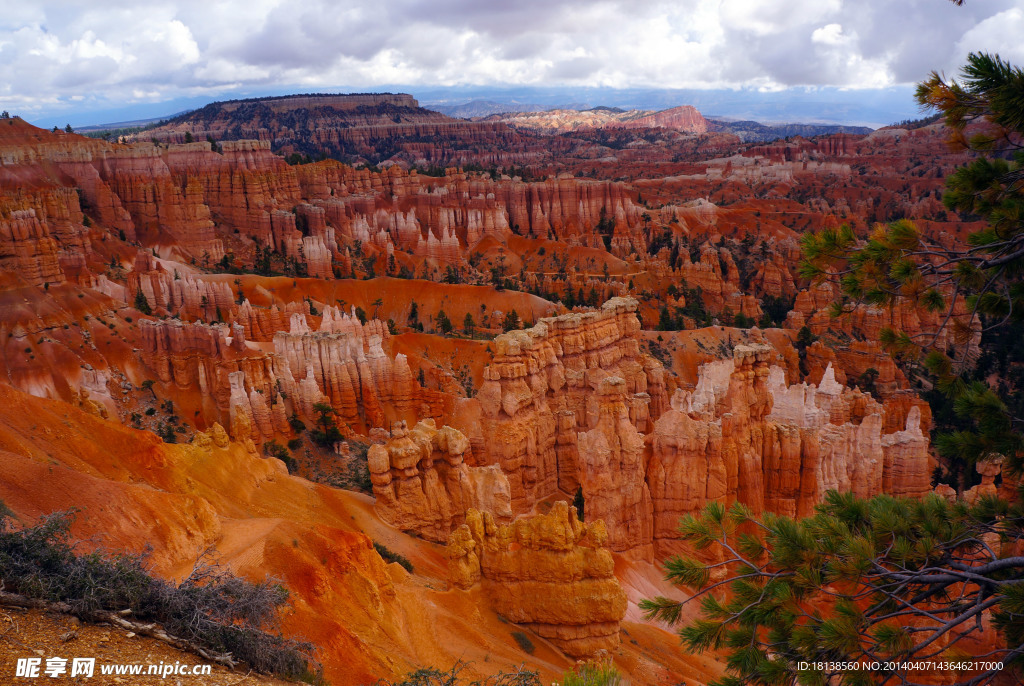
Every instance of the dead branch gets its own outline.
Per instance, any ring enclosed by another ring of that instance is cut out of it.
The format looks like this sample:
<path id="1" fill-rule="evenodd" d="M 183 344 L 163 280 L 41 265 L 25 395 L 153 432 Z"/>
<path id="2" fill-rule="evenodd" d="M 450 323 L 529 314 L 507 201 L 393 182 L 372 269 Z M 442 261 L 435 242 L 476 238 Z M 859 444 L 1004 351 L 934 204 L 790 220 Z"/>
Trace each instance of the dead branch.
<path id="1" fill-rule="evenodd" d="M 191 652 L 207 660 L 233 669 L 238 664 L 229 653 L 220 653 L 209 650 L 193 642 L 167 634 L 159 625 L 152 623 L 143 623 L 125 618 L 131 610 L 123 610 L 118 612 L 100 611 L 85 613 L 75 613 L 69 604 L 61 602 L 49 602 L 0 590 L 0 606 L 44 610 L 74 615 L 84 620 L 94 622 L 105 622 L 166 643 L 180 650 Z"/>

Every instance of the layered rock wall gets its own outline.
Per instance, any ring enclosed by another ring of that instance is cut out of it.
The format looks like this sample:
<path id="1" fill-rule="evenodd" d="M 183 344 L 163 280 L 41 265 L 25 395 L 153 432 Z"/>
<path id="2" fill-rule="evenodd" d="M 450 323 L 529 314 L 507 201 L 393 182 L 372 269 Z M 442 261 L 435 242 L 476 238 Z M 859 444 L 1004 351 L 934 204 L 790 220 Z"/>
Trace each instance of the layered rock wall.
<path id="1" fill-rule="evenodd" d="M 312 406 L 324 401 L 332 405 L 343 429 L 381 427 L 389 421 L 417 415 L 428 398 L 416 382 L 405 355 L 388 356 L 382 346 L 388 334 L 386 325 L 376 319 L 363 324 L 353 315 L 345 315 L 328 306 L 321 319 L 319 331 L 311 331 L 303 312 L 292 312 L 288 330 L 275 333 L 272 352 L 247 342 L 244 325 L 207 325 L 200 322 L 187 323 L 177 319 L 141 320 L 141 359 L 161 382 L 200 393 L 204 420 L 229 426 L 235 438 L 252 438 L 256 443 L 290 431 L 286 419 L 294 414 L 308 421 L 318 417 Z"/>
<path id="2" fill-rule="evenodd" d="M 868 395 L 837 384 L 830 366 L 820 384 L 785 385 L 785 371 L 769 364 L 775 353 L 768 346 L 737 346 L 733 360 L 704 365 L 697 389 L 693 393 L 678 391 L 671 410 L 660 417 L 647 441 L 651 452 L 647 476 L 654 505 L 654 538 L 672 539 L 680 516 L 697 512 L 708 502 L 741 502 L 756 512 L 769 511 L 792 516 L 806 516 L 829 490 L 852 491 L 862 498 L 884 493 L 919 497 L 929 490 L 928 442 L 921 428 L 921 412 L 912 407 L 904 430 L 888 434 L 883 433 L 883 406 Z"/>
<path id="3" fill-rule="evenodd" d="M 458 588 L 469 588 L 478 582 L 493 609 L 508 620 L 525 625 L 570 655 L 578 657 L 590 656 L 601 650 L 612 650 L 618 647 L 620 622 L 625 614 L 627 597 L 614 574 L 614 562 L 607 544 L 607 535 L 601 522 L 584 524 L 565 502 L 556 502 L 547 514 L 520 518 L 509 524 L 499 525 L 488 512 L 469 511 L 466 522 L 453 532 L 448 541 L 449 579 Z"/>
<path id="4" fill-rule="evenodd" d="M 501 522 L 508 522 L 512 515 L 508 480 L 496 465 L 481 467 L 467 466 L 466 459 L 471 453 L 470 443 L 464 434 L 448 426 L 437 429 L 432 419 L 421 421 L 409 431 L 404 420 L 393 425 L 390 439 L 385 445 L 373 444 L 368 452 L 368 462 L 375 498 L 375 511 L 385 521 L 399 528 L 436 542 L 445 542 L 453 530 L 464 523 L 470 509 L 485 510 Z"/>
<path id="5" fill-rule="evenodd" d="M 53 283 L 81 273 L 91 255 L 86 224 L 96 223 L 122 240 L 138 242 L 163 256 L 208 269 L 225 262 L 254 266 L 261 250 L 270 249 L 299 272 L 318 279 L 351 272 L 353 259 L 389 257 L 396 249 L 431 261 L 459 263 L 467 250 L 487 236 L 503 242 L 513 233 L 540 238 L 558 237 L 573 244 L 603 247 L 608 243 L 616 254 L 643 253 L 647 242 L 640 228 L 642 212 L 623 183 L 579 179 L 566 175 L 535 182 L 505 177 L 490 179 L 452 169 L 441 179 L 428 179 L 395 165 L 381 172 L 351 169 L 331 160 L 293 167 L 271 151 L 269 139 L 221 141 L 214 150 L 208 142 L 182 143 L 173 135 L 160 145 L 144 142 L 120 144 L 39 130 L 18 120 L 9 120 L 15 130 L 0 132 L 0 155 L 8 166 L 0 180 L 10 176 L 12 186 L 32 184 L 42 190 L 28 194 L 0 194 L 0 260 L 34 284 Z M 151 275 L 132 284 L 158 300 L 171 300 L 170 285 Z M 360 256 L 356 241 L 367 251 Z"/>
<path id="6" fill-rule="evenodd" d="M 615 298 L 604 304 L 600 311 L 541 319 L 533 329 L 512 332 L 496 337 L 494 360 L 484 371 L 484 382 L 477 396 L 482 407 L 484 435 L 488 436 L 485 463 L 498 463 L 510 478 L 514 511 L 526 512 L 535 501 L 559 492 L 572 493 L 581 482 L 577 432 L 596 428 L 602 412 L 598 389 L 603 380 L 613 375 L 619 377 L 631 420 L 639 430 L 648 430 L 652 417 L 658 417 L 667 405 L 663 366 L 640 351 L 637 335 L 641 327 L 635 313 L 638 303 L 630 298 Z"/>
<path id="7" fill-rule="evenodd" d="M 401 417 L 413 410 L 418 388 L 405 355 L 399 353 L 393 360 L 385 354 L 382 345 L 389 333 L 385 324 L 374 319 L 364 325 L 353 315 L 343 315 L 334 308 L 325 308 L 319 331 L 311 332 L 302 314 L 292 314 L 290 331 L 274 334 L 274 347 L 278 373 L 286 390 L 298 384 L 296 395 L 304 414 L 311 417 L 312 405 L 324 398 L 337 410 L 340 419 L 354 426 L 360 424 L 377 427 L 386 426 L 385 404 Z"/>

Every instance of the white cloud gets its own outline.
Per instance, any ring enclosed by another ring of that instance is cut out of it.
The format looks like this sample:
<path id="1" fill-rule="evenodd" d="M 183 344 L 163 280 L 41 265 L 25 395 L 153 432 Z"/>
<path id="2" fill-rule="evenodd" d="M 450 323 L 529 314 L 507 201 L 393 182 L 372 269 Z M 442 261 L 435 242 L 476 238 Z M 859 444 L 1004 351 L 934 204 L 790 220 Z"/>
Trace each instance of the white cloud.
<path id="1" fill-rule="evenodd" d="M 1024 67 L 1024 10 L 1018 7 L 997 14 L 981 22 L 966 32 L 957 44 L 955 53 L 959 55 L 982 50 L 998 54 L 1002 58 L 1018 66 Z M 945 65 L 950 72 L 955 71 L 962 62 L 956 62 Z"/>
<path id="2" fill-rule="evenodd" d="M 0 20 L 1 104 L 42 111 L 62 102 L 116 103 L 299 85 L 310 89 L 343 87 L 372 88 L 381 84 L 501 84 L 684 88 L 753 88 L 771 92 L 793 86 L 865 88 L 912 83 L 934 69 L 955 69 L 970 50 L 997 51 L 1015 63 L 1024 63 L 1024 0 L 991 0 L 958 6 L 939 0 L 790 0 L 786 3 L 757 0 L 520 0 L 514 4 L 467 0 L 235 0 L 230 2 L 156 0 L 144 6 L 130 0 L 111 0 L 103 4 L 43 1 L 8 12 Z"/>
<path id="3" fill-rule="evenodd" d="M 835 23 L 831 23 L 814 31 L 811 36 L 812 42 L 821 44 L 834 46 L 841 45 L 849 42 L 850 38 L 843 34 L 842 25 Z"/>
<path id="4" fill-rule="evenodd" d="M 800 25 L 815 24 L 828 17 L 833 16 L 842 9 L 842 0 L 790 0 L 786 2 L 764 2 L 760 0 L 723 0 L 721 4 L 721 17 L 724 25 L 734 30 L 746 32 L 759 36 L 768 36 L 777 35 Z"/>

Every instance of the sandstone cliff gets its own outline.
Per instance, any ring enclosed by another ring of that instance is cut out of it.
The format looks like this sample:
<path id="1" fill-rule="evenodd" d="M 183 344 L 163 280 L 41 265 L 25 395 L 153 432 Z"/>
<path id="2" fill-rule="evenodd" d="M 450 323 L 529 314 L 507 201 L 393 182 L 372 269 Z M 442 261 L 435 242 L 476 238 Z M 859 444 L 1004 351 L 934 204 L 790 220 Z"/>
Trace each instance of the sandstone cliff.
<path id="1" fill-rule="evenodd" d="M 792 516 L 806 516 L 828 489 L 852 490 L 863 498 L 885 492 L 916 497 L 930 490 L 928 442 L 921 429 L 921 413 L 914 408 L 908 414 L 906 430 L 883 434 L 883 407 L 868 395 L 838 385 L 829 367 L 820 385 L 785 385 L 785 371 L 769 364 L 775 353 L 769 346 L 737 346 L 734 361 L 705 365 L 695 392 L 677 391 L 672 408 L 657 421 L 649 442 L 652 452 L 648 475 L 655 509 L 655 537 L 670 539 L 681 514 L 694 513 L 712 500 L 744 503 L 756 512 L 767 510 Z"/>
<path id="2" fill-rule="evenodd" d="M 473 467 L 465 464 L 471 450 L 469 441 L 462 433 L 447 426 L 437 429 L 433 420 L 424 420 L 409 430 L 404 421 L 393 424 L 390 440 L 384 445 L 375 444 L 369 449 L 368 462 L 375 498 L 375 511 L 385 521 L 403 530 L 437 542 L 445 542 L 453 530 L 464 523 L 470 509 L 485 510 L 501 522 L 509 521 L 512 516 L 508 480 L 497 466 Z"/>
<path id="3" fill-rule="evenodd" d="M 481 406 L 485 454 L 476 458 L 482 464 L 499 464 L 509 479 L 514 511 L 527 512 L 540 500 L 559 493 L 569 496 L 581 487 L 589 516 L 605 520 L 611 549 L 649 558 L 653 545 L 673 539 L 679 518 L 713 501 L 742 502 L 756 512 L 770 511 L 794 516 L 808 514 L 828 489 L 851 490 L 865 497 L 883 492 L 919 496 L 929 489 L 928 443 L 920 410 L 897 394 L 891 407 L 859 391 L 839 385 L 829 365 L 820 383 L 787 385 L 775 348 L 765 345 L 736 345 L 732 358 L 704 365 L 693 391 L 677 390 L 670 407 L 665 401 L 664 371 L 658 362 L 637 354 L 635 300 L 618 299 L 607 302 L 600 313 L 543 319 L 535 328 L 497 337 L 495 354 L 477 398 Z"/>
<path id="4" fill-rule="evenodd" d="M 573 493 L 582 480 L 577 431 L 596 427 L 602 414 L 597 391 L 603 379 L 613 375 L 621 378 L 631 421 L 641 430 L 647 430 L 651 416 L 657 417 L 667 404 L 662 364 L 640 352 L 637 337 L 640 326 L 635 314 L 636 300 L 620 297 L 606 302 L 600 311 L 541 319 L 533 329 L 508 333 L 495 338 L 494 362 L 485 369 L 484 382 L 477 396 L 483 412 L 483 431 L 487 438 L 484 464 L 499 464 L 509 477 L 514 511 L 526 512 L 533 502 L 558 492 Z"/>
<path id="5" fill-rule="evenodd" d="M 556 502 L 548 514 L 520 518 L 509 524 L 497 524 L 489 512 L 469 511 L 466 522 L 453 532 L 448 541 L 449 579 L 457 588 L 468 588 L 479 582 L 493 609 L 510 621 L 526 625 L 539 635 L 549 639 L 569 655 L 580 657 L 592 655 L 601 650 L 614 650 L 619 644 L 619 624 L 626 612 L 626 595 L 614 575 L 614 561 L 606 545 L 607 536 L 602 523 L 583 524 L 564 502 Z"/>

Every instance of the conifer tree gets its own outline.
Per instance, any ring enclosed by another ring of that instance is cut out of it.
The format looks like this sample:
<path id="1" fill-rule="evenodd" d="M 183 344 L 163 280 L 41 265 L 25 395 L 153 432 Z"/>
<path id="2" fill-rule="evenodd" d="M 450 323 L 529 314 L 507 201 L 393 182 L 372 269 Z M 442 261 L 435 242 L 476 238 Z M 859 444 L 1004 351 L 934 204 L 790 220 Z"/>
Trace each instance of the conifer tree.
<path id="1" fill-rule="evenodd" d="M 701 617 L 684 625 L 679 633 L 689 651 L 724 650 L 729 675 L 713 683 L 723 686 L 800 684 L 909 685 L 921 682 L 921 675 L 903 667 L 908 662 L 951 662 L 956 684 L 985 684 L 1002 675 L 1020 679 L 1024 651 L 1024 556 L 1001 556 L 999 551 L 1021 540 L 1021 518 L 1010 513 L 1007 503 L 990 498 L 971 508 L 962 502 L 951 504 L 935 494 L 919 500 L 880 496 L 867 500 L 830 491 L 813 516 L 797 521 L 770 513 L 756 519 L 744 506 L 713 503 L 697 516 L 684 517 L 680 525 L 681 536 L 698 550 L 715 553 L 720 561 L 709 565 L 696 556 L 675 556 L 665 562 L 666 580 L 697 590 L 690 600 L 699 602 Z M 688 601 L 659 597 L 640 602 L 648 617 L 678 624 Z M 985 616 L 992 616 L 1002 644 L 990 647 Z M 715 582 L 712 573 L 727 569 L 726 578 Z"/>
<path id="2" fill-rule="evenodd" d="M 995 56 L 973 52 L 962 71 L 962 81 L 947 81 L 936 72 L 918 86 L 916 96 L 920 104 L 941 110 L 953 146 L 981 154 L 949 176 L 943 202 L 949 209 L 984 218 L 989 225 L 968 235 L 966 247 L 944 245 L 920 232 L 912 222 L 901 220 L 876 229 L 863 241 L 848 227 L 806 235 L 801 241 L 805 256 L 800 273 L 810 279 L 837 278 L 842 297 L 833 306 L 833 316 L 842 316 L 862 304 L 887 307 L 905 300 L 941 314 L 944 324 L 940 331 L 916 334 L 884 328 L 879 339 L 896 357 L 921 360 L 928 371 L 936 377 L 938 388 L 948 394 L 965 428 L 939 436 L 935 446 L 948 459 L 972 463 L 997 454 L 1006 457 L 1008 471 L 1020 473 L 1024 448 L 1024 406 L 1019 393 L 1005 399 L 982 380 L 969 374 L 976 346 L 973 339 L 981 332 L 982 347 L 1002 330 L 1020 331 L 1024 320 L 1024 114 L 1024 72 Z M 953 345 L 941 350 L 934 346 L 941 333 L 948 333 Z"/>
<path id="3" fill-rule="evenodd" d="M 665 562 L 666 579 L 695 590 L 701 613 L 679 631 L 689 651 L 724 650 L 729 674 L 718 684 L 916 684 L 925 677 L 912 668 L 914 661 L 948 663 L 934 668 L 959 686 L 1022 682 L 1024 661 L 1024 492 L 1012 502 L 988 496 L 972 506 L 931 495 L 919 501 L 880 496 L 866 500 L 830 491 L 812 516 L 798 521 L 769 513 L 756 518 L 739 503 L 728 509 L 718 502 L 680 522 L 681 537 L 693 545 L 696 555 L 675 556 Z M 903 362 L 921 359 L 951 402 L 964 427 L 936 438 L 937 449 L 950 461 L 1004 460 L 1004 476 L 1024 484 L 1024 415 L 1019 391 L 1002 396 L 979 376 L 969 352 L 980 328 L 982 356 L 993 353 L 992 332 L 1004 331 L 1012 342 L 1006 352 L 1020 355 L 1024 304 L 1024 72 L 994 56 L 972 52 L 957 83 L 934 73 L 916 89 L 919 103 L 940 110 L 954 145 L 980 155 L 947 178 L 946 207 L 984 218 L 988 226 L 969 235 L 966 247 L 939 244 L 905 220 L 882 226 L 863 239 L 847 226 L 809 234 L 803 240 L 803 277 L 837 280 L 841 296 L 831 314 L 840 317 L 862 304 L 886 307 L 905 301 L 943 314 L 943 328 L 924 337 L 898 330 L 884 330 L 880 340 Z M 641 602 L 648 616 L 677 624 L 687 601 L 660 597 Z M 934 345 L 942 332 L 950 333 L 954 345 L 942 350 Z M 710 566 L 702 550 L 717 553 Z M 801 336 L 805 349 L 812 337 Z"/>
<path id="4" fill-rule="evenodd" d="M 140 312 L 146 315 L 150 315 L 152 312 L 151 307 L 144 293 L 139 289 L 136 293 L 134 303 L 135 308 Z"/>

